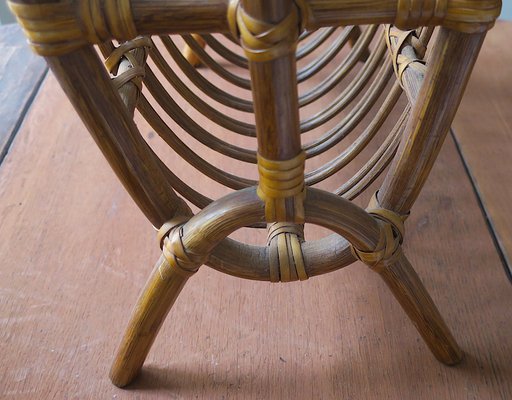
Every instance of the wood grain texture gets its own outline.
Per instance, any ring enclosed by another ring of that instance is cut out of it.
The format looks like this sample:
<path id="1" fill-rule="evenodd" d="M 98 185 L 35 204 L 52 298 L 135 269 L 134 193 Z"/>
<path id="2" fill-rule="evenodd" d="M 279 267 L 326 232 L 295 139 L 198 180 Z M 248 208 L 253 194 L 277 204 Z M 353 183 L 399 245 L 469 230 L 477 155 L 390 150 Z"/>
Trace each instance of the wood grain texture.
<path id="1" fill-rule="evenodd" d="M 137 35 L 153 35 L 169 33 L 226 33 L 234 28 L 232 23 L 228 23 L 228 0 L 203 0 L 199 1 L 181 0 L 170 2 L 163 0 L 119 0 L 115 3 L 103 0 L 95 2 L 73 2 L 58 0 L 10 0 L 8 4 L 18 22 L 22 25 L 32 47 L 39 54 L 45 56 L 59 56 L 72 52 L 87 44 L 100 44 L 111 39 L 121 41 L 134 39 Z M 465 33 L 480 33 L 492 28 L 501 11 L 501 0 L 448 0 L 424 2 L 420 0 L 311 0 L 298 2 L 301 12 L 301 26 L 310 30 L 323 26 L 335 26 L 381 24 L 393 24 L 401 29 L 411 29 L 423 26 L 439 26 Z"/>
<path id="2" fill-rule="evenodd" d="M 0 60 L 0 164 L 4 158 L 24 116 L 47 71 L 46 63 L 41 58 L 34 55 L 26 44 L 26 40 L 18 24 L 0 25 L 0 52 L 2 56 Z"/>
<path id="3" fill-rule="evenodd" d="M 129 383 L 139 372 L 164 320 L 188 279 L 188 277 L 180 275 L 170 264 L 162 254 L 157 262 L 136 304 L 129 324 L 118 351 L 110 372 L 110 378 L 116 386 L 122 387 Z"/>
<path id="4" fill-rule="evenodd" d="M 512 216 L 509 210 L 510 199 L 512 199 L 512 188 L 510 184 L 512 177 L 512 164 L 510 160 L 512 149 L 512 55 L 508 41 L 512 34 L 512 22 L 500 21 L 488 36 L 472 79 L 470 79 L 467 89 L 467 97 L 463 100 L 453 125 L 454 133 L 464 159 L 481 199 L 484 208 L 510 274 L 512 277 Z"/>
<path id="5" fill-rule="evenodd" d="M 0 171 L 0 396 L 6 398 L 178 398 L 373 399 L 417 398 L 422 399 L 509 399 L 512 395 L 511 293 L 463 167 L 449 138 L 407 223 L 406 253 L 468 356 L 459 367 L 446 368 L 432 357 L 381 279 L 361 264 L 301 283 L 280 285 L 239 280 L 203 267 L 187 284 L 155 342 L 142 375 L 126 391 L 113 387 L 108 378 L 108 369 L 130 311 L 159 251 L 154 239 L 154 231 L 121 186 L 61 92 L 53 76 L 49 76 Z M 253 241 L 252 231 L 239 232 L 238 240 Z M 143 129 L 147 141 L 155 141 L 150 132 Z M 314 239 L 320 232 L 309 232 L 306 239 Z"/>
<path id="6" fill-rule="evenodd" d="M 482 32 L 493 26 L 494 20 L 500 15 L 501 5 L 500 0 L 482 2 L 478 0 L 470 0 L 463 2 L 449 0 L 445 1 L 424 2 L 413 0 L 402 1 L 388 0 L 369 1 L 349 0 L 308 0 L 309 9 L 308 28 L 338 24 L 345 25 L 349 20 L 351 24 L 360 25 L 371 23 L 393 24 L 401 29 L 413 29 L 420 26 L 439 25 L 462 32 L 469 33 Z"/>

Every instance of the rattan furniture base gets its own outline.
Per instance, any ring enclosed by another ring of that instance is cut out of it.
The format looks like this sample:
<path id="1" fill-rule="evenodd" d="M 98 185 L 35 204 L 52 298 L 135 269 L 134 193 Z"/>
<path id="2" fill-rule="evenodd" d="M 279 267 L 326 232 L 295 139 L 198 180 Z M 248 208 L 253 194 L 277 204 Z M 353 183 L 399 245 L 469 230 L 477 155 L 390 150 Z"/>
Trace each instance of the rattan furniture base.
<path id="1" fill-rule="evenodd" d="M 44 56 L 81 118 L 128 192 L 156 229 L 162 253 L 139 298 L 111 369 L 111 381 L 120 387 L 129 384 L 139 372 L 164 319 L 189 278 L 204 264 L 223 272 L 243 278 L 275 282 L 301 281 L 361 261 L 382 277 L 436 358 L 449 366 L 458 363 L 464 356 L 402 249 L 405 233 L 404 223 L 431 170 L 452 121 L 487 30 L 491 28 L 501 9 L 500 0 L 399 0 L 395 1 L 359 0 L 189 0 L 177 2 L 150 0 L 15 0 L 9 2 L 35 51 Z M 193 189 L 162 162 L 141 135 L 132 118 L 136 108 L 175 152 L 202 173 L 234 191 L 215 201 Z M 382 145 L 354 177 L 333 193 L 311 187 L 346 167 L 374 137 L 404 91 L 409 103 Z M 166 113 L 174 123 L 207 147 L 237 161 L 255 164 L 260 178 L 256 181 L 228 173 L 197 156 L 173 131 L 159 113 Z M 240 147 L 220 139 L 194 121 L 165 89 L 152 69 L 156 67 L 187 103 L 221 128 L 257 139 L 257 150 Z M 338 145 L 372 109 L 384 92 L 385 97 L 370 123 L 353 143 L 321 167 L 305 173 L 306 161 Z M 324 96 L 359 65 L 359 72 L 328 108 L 312 116 L 300 118 L 298 110 Z M 318 86 L 300 94 L 297 86 L 328 65 L 347 43 L 351 47 L 345 60 Z M 252 91 L 252 101 L 236 97 L 203 77 L 193 67 L 204 64 L 229 83 Z M 176 73 L 178 66 L 193 84 L 216 102 L 233 109 L 254 114 L 254 125 L 216 109 L 190 89 Z M 267 246 L 253 246 L 227 238 L 231 233 L 246 226 L 268 229 Z M 365 210 L 350 202 L 386 170 L 384 181 Z M 318 224 L 334 232 L 328 237 L 314 242 L 304 241 L 303 226 L 307 223 Z M 207 48 L 234 64 L 248 70 L 248 77 L 238 77 L 213 59 Z M 340 123 L 311 142 L 303 143 L 301 133 L 320 128 L 337 117 Z M 303 69 L 297 69 L 297 61 L 321 49 L 321 55 Z M 169 34 L 182 34 L 186 45 L 185 58 Z M 174 60 L 173 67 L 162 54 L 164 48 Z M 93 45 L 97 43 L 106 60 L 101 60 Z M 342 111 L 352 103 L 356 105 L 341 119 Z M 434 39 L 429 42 L 434 26 L 440 26 Z M 190 204 L 201 209 L 194 216 Z M 224 41 L 211 34 L 225 34 Z"/>

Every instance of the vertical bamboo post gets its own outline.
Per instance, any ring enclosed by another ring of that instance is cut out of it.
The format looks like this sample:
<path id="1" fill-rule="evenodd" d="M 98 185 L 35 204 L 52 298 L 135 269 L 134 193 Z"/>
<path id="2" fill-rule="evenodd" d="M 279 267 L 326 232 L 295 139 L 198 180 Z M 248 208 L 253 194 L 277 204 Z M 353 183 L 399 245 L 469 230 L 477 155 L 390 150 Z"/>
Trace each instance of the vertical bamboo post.
<path id="1" fill-rule="evenodd" d="M 266 223 L 278 222 L 269 226 L 273 240 L 269 240 L 270 252 L 270 280 L 274 282 L 307 279 L 301 247 L 303 233 L 302 224 L 305 219 L 303 202 L 305 194 L 304 169 L 305 157 L 301 144 L 298 94 L 295 52 L 300 32 L 302 15 L 295 2 L 291 0 L 274 1 L 270 0 L 243 0 L 241 7 L 236 13 L 237 27 L 241 35 L 241 43 L 245 50 L 249 63 L 258 145 L 258 167 L 260 178 L 258 188 L 258 194 L 265 203 Z"/>
<path id="2" fill-rule="evenodd" d="M 252 87 L 259 153 L 265 157 L 274 160 L 285 160 L 294 157 L 301 151 L 298 97 L 296 77 L 295 45 L 290 42 L 290 51 L 283 56 L 267 61 L 254 61 L 249 58 L 249 64 Z M 287 16 L 294 5 L 291 0 L 286 0 L 277 2 L 270 0 L 261 0 L 253 1 L 243 0 L 243 6 L 247 13 L 252 17 L 270 24 L 276 24 Z"/>
<path id="3" fill-rule="evenodd" d="M 296 25 L 288 27 L 290 35 L 277 45 L 286 49 L 277 56 L 269 59 L 262 57 L 256 57 L 247 51 L 250 44 L 245 43 L 243 33 L 241 40 L 248 57 L 252 88 L 259 155 L 265 159 L 278 162 L 290 160 L 300 155 L 302 151 L 300 136 L 300 127 L 295 52 L 299 31 L 299 16 L 296 20 Z M 268 0 L 260 0 L 252 1 L 244 0 L 240 6 L 248 16 L 269 27 L 276 26 L 284 21 L 294 12 L 299 12 L 291 9 L 297 5 L 291 0 L 276 1 Z M 284 199 L 285 218 L 276 218 L 281 220 L 296 221 L 296 215 L 293 197 Z M 303 214 L 298 218 L 303 220 Z"/>

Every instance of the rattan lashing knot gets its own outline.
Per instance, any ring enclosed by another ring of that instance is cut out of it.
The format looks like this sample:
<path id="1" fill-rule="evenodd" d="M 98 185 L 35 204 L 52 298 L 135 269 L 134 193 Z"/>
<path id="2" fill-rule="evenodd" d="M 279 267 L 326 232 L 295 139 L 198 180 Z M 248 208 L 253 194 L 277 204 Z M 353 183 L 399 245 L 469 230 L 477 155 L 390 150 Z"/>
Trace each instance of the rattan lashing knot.
<path id="1" fill-rule="evenodd" d="M 27 4 L 8 1 L 9 7 L 16 17 L 35 52 L 43 56 L 59 56 L 70 52 L 88 44 L 99 44 L 111 38 L 119 40 L 130 40 L 137 36 L 136 28 L 133 19 L 130 0 L 80 0 L 76 1 L 63 1 L 43 3 Z"/>
<path id="2" fill-rule="evenodd" d="M 303 225 L 284 222 L 277 222 L 268 225 L 268 232 L 267 243 L 269 247 L 269 260 L 270 282 L 287 282 L 299 280 L 307 280 L 308 276 L 305 269 L 305 264 L 302 249 L 302 243 L 304 239 Z"/>
<path id="3" fill-rule="evenodd" d="M 132 82 L 137 86 L 139 90 L 142 90 L 142 82 L 145 75 L 145 68 L 139 64 L 131 52 L 138 48 L 143 48 L 145 52 L 144 60 L 147 58 L 149 51 L 152 46 L 152 40 L 148 37 L 142 36 L 132 40 L 121 43 L 105 60 L 105 65 L 110 74 L 116 75 L 112 80 L 116 88 L 119 88 L 128 82 Z M 118 75 L 117 72 L 119 65 L 123 59 L 127 59 L 131 67 Z"/>
<path id="4" fill-rule="evenodd" d="M 440 24 L 446 16 L 448 9 L 448 0 L 398 0 L 396 17 L 394 25 L 403 30 L 407 30 L 421 26 L 427 26 Z"/>
<path id="5" fill-rule="evenodd" d="M 303 204 L 305 193 L 304 171 L 306 154 L 302 150 L 298 155 L 291 159 L 278 161 L 279 160 L 270 160 L 265 158 L 259 154 L 257 156 L 259 174 L 260 178 L 257 190 L 257 194 L 265 203 L 265 216 L 267 222 L 279 222 L 292 221 L 296 223 L 304 223 L 304 208 Z M 293 207 L 287 212 L 286 201 L 288 199 L 292 200 Z"/>
<path id="6" fill-rule="evenodd" d="M 408 215 L 401 215 L 393 211 L 381 207 L 378 201 L 377 192 L 373 195 L 367 208 L 367 212 L 375 218 L 379 224 L 380 228 L 380 236 L 377 245 L 373 251 L 365 251 L 358 249 L 352 245 L 351 247 L 352 253 L 355 257 L 370 267 L 384 267 L 394 262 L 400 254 L 404 235 L 404 222 Z"/>
<path id="7" fill-rule="evenodd" d="M 242 46 L 248 59 L 252 61 L 261 62 L 268 61 L 291 53 L 295 53 L 297 42 L 300 32 L 305 29 L 310 14 L 307 2 L 303 0 L 295 0 L 289 14 L 276 24 L 271 24 L 265 21 L 259 20 L 249 15 L 240 4 L 240 0 L 231 0 L 228 9 L 227 18 L 231 33 L 234 38 L 239 38 Z"/>
<path id="8" fill-rule="evenodd" d="M 194 274 L 205 261 L 205 257 L 202 255 L 195 254 L 185 247 L 183 241 L 183 226 L 189 218 L 182 216 L 173 219 L 162 225 L 157 234 L 157 238 L 164 256 L 169 265 L 161 265 L 159 268 L 162 279 L 166 279 L 169 268 L 174 270 L 179 274 L 185 277 L 189 277 Z"/>
<path id="9" fill-rule="evenodd" d="M 391 54 L 392 64 L 397 78 L 401 86 L 403 87 L 403 74 L 407 68 L 412 68 L 418 71 L 424 75 L 426 71 L 426 67 L 424 57 L 427 49 L 426 44 L 420 38 L 418 30 L 403 31 L 392 25 L 386 25 L 385 30 L 385 37 L 388 48 Z M 410 44 L 415 53 L 411 57 L 402 53 L 402 49 L 406 44 Z"/>

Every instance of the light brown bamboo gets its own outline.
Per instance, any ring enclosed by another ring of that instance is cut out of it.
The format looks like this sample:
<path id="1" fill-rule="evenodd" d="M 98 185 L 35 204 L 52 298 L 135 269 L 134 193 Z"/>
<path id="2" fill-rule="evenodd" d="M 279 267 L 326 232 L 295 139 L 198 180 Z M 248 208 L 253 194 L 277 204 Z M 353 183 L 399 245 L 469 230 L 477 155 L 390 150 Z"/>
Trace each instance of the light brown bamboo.
<path id="1" fill-rule="evenodd" d="M 297 70 L 297 82 L 302 83 L 313 77 L 332 61 L 341 51 L 349 41 L 350 35 L 352 31 L 348 30 L 343 30 L 337 37 L 332 40 L 327 48 L 323 52 L 323 53 L 314 59 L 308 64 Z M 298 60 L 297 56 L 295 60 Z"/>
<path id="2" fill-rule="evenodd" d="M 183 39 L 188 46 L 193 49 L 202 64 L 210 69 L 223 79 L 232 84 L 243 89 L 251 90 L 251 83 L 250 79 L 245 78 L 231 72 L 230 69 L 223 66 L 219 63 L 207 52 L 192 39 L 190 35 L 182 35 Z"/>
<path id="3" fill-rule="evenodd" d="M 128 325 L 110 371 L 110 379 L 117 387 L 123 387 L 132 381 L 139 372 L 156 337 L 164 320 L 184 286 L 188 279 L 169 266 L 168 262 L 162 254 L 157 262 L 134 308 Z M 165 274 L 161 272 L 165 268 Z"/>
<path id="4" fill-rule="evenodd" d="M 221 169 L 216 167 L 194 152 L 182 141 L 174 133 L 165 123 L 158 114 L 145 99 L 141 99 L 139 108 L 144 117 L 148 120 L 151 125 L 173 150 L 192 166 L 207 176 L 224 185 L 235 190 L 255 185 L 256 181 L 250 179 L 242 178 L 226 172 Z"/>
<path id="5" fill-rule="evenodd" d="M 413 108 L 403 141 L 379 192 L 380 206 L 403 215 L 409 211 L 420 191 L 430 171 L 457 109 L 472 68 L 486 33 L 466 34 L 441 28 L 437 38 L 427 72 Z M 451 366 L 462 359 L 462 353 L 416 273 L 400 251 L 398 258 L 394 262 L 378 264 L 375 269 L 382 277 L 415 325 L 437 359 Z"/>
<path id="6" fill-rule="evenodd" d="M 187 45 L 185 45 L 182 50 L 183 57 L 185 58 L 190 65 L 196 68 L 200 66 L 202 64 L 201 63 L 195 52 Z M 197 42 L 199 46 L 203 48 L 206 46 L 206 43 L 200 34 L 192 34 L 192 38 Z"/>
<path id="7" fill-rule="evenodd" d="M 381 145 L 379 148 L 363 166 L 349 179 L 344 184 L 333 192 L 351 201 L 360 194 L 375 180 L 390 163 L 397 149 L 404 131 L 407 119 L 411 109 L 407 106 L 385 141 Z"/>
<path id="8" fill-rule="evenodd" d="M 389 65 L 383 63 L 385 52 L 385 46 L 381 44 L 371 55 L 366 64 L 360 69 L 355 77 L 339 95 L 333 100 L 331 104 L 312 116 L 302 120 L 300 126 L 301 132 L 306 132 L 316 128 L 332 119 L 347 107 L 361 92 L 368 83 L 377 70 L 380 64 L 381 68 L 378 71 L 377 76 L 372 84 L 370 89 L 366 92 L 360 102 L 365 103 L 374 104 L 379 95 L 384 91 L 385 85 L 389 79 L 391 69 Z"/>
<path id="9" fill-rule="evenodd" d="M 321 82 L 308 92 L 303 94 L 299 98 L 299 105 L 304 106 L 310 104 L 320 98 L 338 85 L 350 72 L 357 64 L 373 39 L 378 29 L 379 28 L 374 25 L 366 28 L 347 57 L 340 64 L 340 65 L 331 72 L 328 77 Z"/>
<path id="10" fill-rule="evenodd" d="M 411 29 L 426 25 L 439 25 L 462 32 L 469 33 L 484 32 L 492 27 L 501 10 L 501 0 L 488 0 L 484 1 L 474 0 L 448 0 L 444 2 L 422 2 L 415 0 L 403 2 L 408 8 L 419 12 L 411 12 L 405 21 L 401 18 L 397 18 L 398 8 L 401 2 L 396 0 L 309 0 L 307 3 L 309 7 L 308 29 L 315 29 L 323 26 L 344 25 L 389 24 L 394 24 L 401 29 Z M 433 6 L 443 7 L 444 16 L 436 18 L 424 10 Z M 421 18 L 413 18 L 413 14 Z"/>
<path id="11" fill-rule="evenodd" d="M 222 113 L 204 101 L 189 88 L 176 74 L 156 48 L 151 54 L 152 59 L 164 76 L 174 87 L 182 97 L 204 115 L 224 128 L 238 133 L 242 135 L 255 137 L 255 125 L 237 120 Z M 161 104 L 163 109 L 167 112 L 169 112 L 166 104 Z M 152 75 L 148 70 L 148 77 Z M 154 77 L 151 81 L 158 81 Z"/>
<path id="12" fill-rule="evenodd" d="M 201 91 L 220 103 L 235 109 L 247 112 L 252 112 L 253 110 L 252 101 L 237 97 L 217 86 L 207 79 L 200 73 L 186 60 L 170 37 L 162 37 L 161 40 L 165 47 L 176 63 L 184 73 Z M 215 43 L 219 43 L 216 40 Z"/>
<path id="13" fill-rule="evenodd" d="M 128 111 L 129 115 L 133 118 L 135 109 L 137 106 L 141 91 L 137 85 L 133 81 L 128 81 L 118 89 L 119 94 Z M 129 71 L 134 67 L 141 66 L 143 69 L 146 65 L 146 60 L 148 52 L 143 48 L 136 48 L 130 51 L 133 58 L 136 62 L 135 66 L 125 57 L 121 59 L 115 75 L 119 76 L 124 73 Z"/>
<path id="14" fill-rule="evenodd" d="M 434 303 L 418 276 L 401 250 L 396 261 L 388 265 L 377 265 L 375 269 L 390 289 L 393 294 L 413 323 L 431 351 L 438 360 L 447 365 L 454 365 L 461 361 L 463 357 L 463 353 L 456 342 Z"/>
<path id="15" fill-rule="evenodd" d="M 202 36 L 208 46 L 222 57 L 231 63 L 242 68 L 248 69 L 248 62 L 246 58 L 227 48 L 224 44 L 211 34 L 204 34 Z M 337 27 L 330 27 L 317 31 L 312 39 L 308 40 L 305 44 L 301 42 L 307 38 L 301 35 L 299 39 L 299 47 L 296 53 L 296 59 L 299 60 L 307 56 L 320 47 L 337 29 Z M 352 30 L 354 27 L 347 27 L 346 30 Z"/>
<path id="16" fill-rule="evenodd" d="M 139 372 L 159 330 L 165 318 L 187 280 L 186 276 L 170 265 L 166 258 L 161 256 L 138 300 L 127 329 L 118 351 L 111 370 L 110 377 L 116 386 L 124 386 L 131 382 Z M 264 211 L 263 204 L 257 195 L 254 187 L 232 193 L 217 201 L 194 216 L 184 225 L 181 239 L 185 251 L 196 256 L 207 255 L 228 235 L 242 226 L 264 220 Z M 309 221 L 332 229 L 346 238 L 359 248 L 367 251 L 373 249 L 379 241 L 380 231 L 377 222 L 362 209 L 346 200 L 329 193 L 311 189 L 308 195 L 308 209 Z"/>
<path id="17" fill-rule="evenodd" d="M 377 112 L 375 116 L 365 129 L 353 143 L 333 158 L 316 169 L 305 174 L 307 184 L 312 185 L 318 183 L 339 171 L 355 158 L 368 144 L 375 136 L 392 111 L 402 93 L 398 84 L 395 84 Z M 359 104 L 353 108 L 357 111 Z M 393 136 L 393 130 L 388 136 Z"/>

